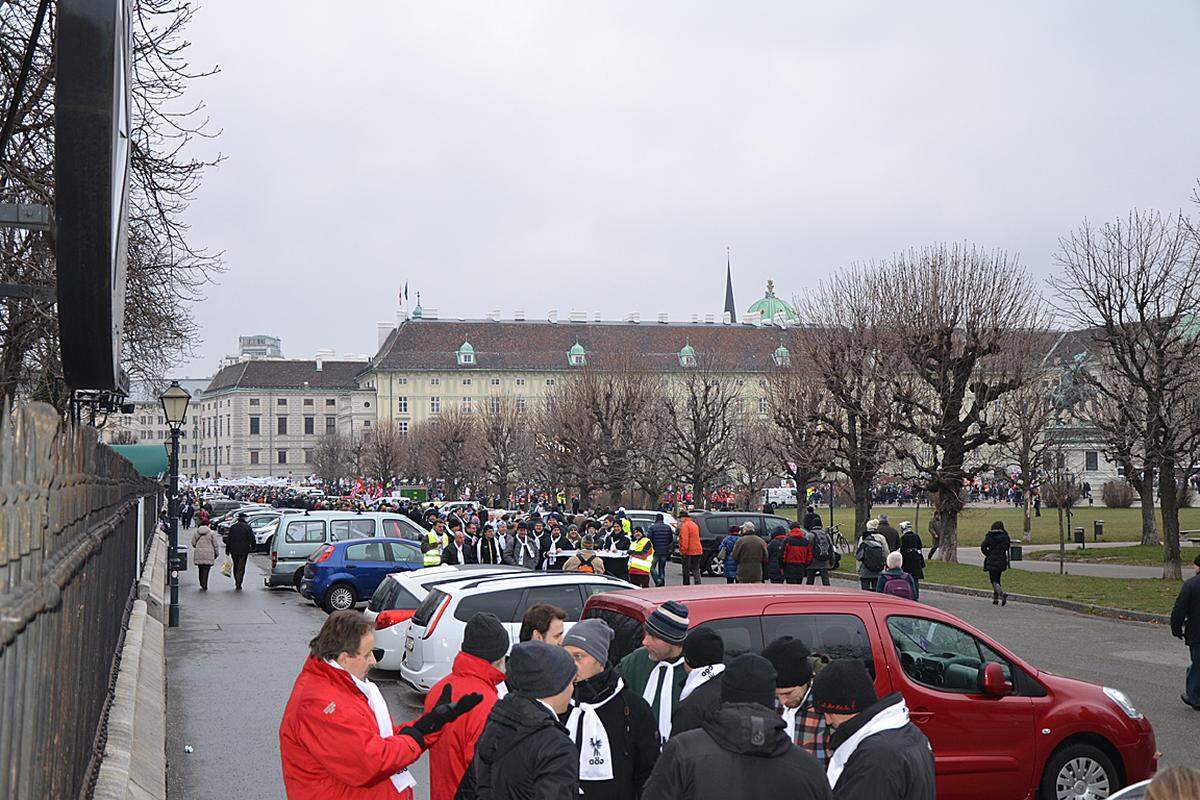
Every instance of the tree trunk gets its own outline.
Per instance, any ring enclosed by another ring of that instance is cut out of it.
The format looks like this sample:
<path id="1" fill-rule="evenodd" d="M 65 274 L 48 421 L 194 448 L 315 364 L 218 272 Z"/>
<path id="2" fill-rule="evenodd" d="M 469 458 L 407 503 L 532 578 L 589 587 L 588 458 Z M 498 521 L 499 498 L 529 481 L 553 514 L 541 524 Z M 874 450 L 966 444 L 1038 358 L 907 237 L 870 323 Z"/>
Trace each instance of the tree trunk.
<path id="1" fill-rule="evenodd" d="M 957 533 L 958 515 L 961 508 L 960 498 L 955 494 L 941 489 L 936 491 L 934 500 L 936 517 L 940 526 L 940 541 L 938 555 L 938 559 L 947 562 L 958 563 L 957 548 Z"/>
<path id="2" fill-rule="evenodd" d="M 855 515 L 854 536 L 850 541 L 853 543 L 860 539 L 865 531 L 871 511 L 871 481 L 863 478 L 856 478 L 852 482 Z"/>
<path id="3" fill-rule="evenodd" d="M 1023 487 L 1023 519 L 1022 542 L 1029 543 L 1032 539 L 1032 534 L 1031 530 L 1032 522 L 1031 514 L 1032 510 L 1032 494 L 1031 487 Z"/>
<path id="4" fill-rule="evenodd" d="M 1176 480 L 1174 464 L 1168 462 L 1160 466 L 1158 479 L 1159 485 L 1159 495 L 1163 524 L 1162 528 L 1164 549 L 1163 579 L 1181 581 L 1180 527 L 1179 522 L 1179 486 Z"/>
<path id="5" fill-rule="evenodd" d="M 1138 492 L 1141 506 L 1142 524 L 1142 530 L 1141 545 L 1158 545 L 1162 541 L 1159 534 L 1155 509 L 1153 481 L 1154 483 L 1154 474 L 1153 470 L 1147 470 L 1142 479 L 1133 482 Z"/>

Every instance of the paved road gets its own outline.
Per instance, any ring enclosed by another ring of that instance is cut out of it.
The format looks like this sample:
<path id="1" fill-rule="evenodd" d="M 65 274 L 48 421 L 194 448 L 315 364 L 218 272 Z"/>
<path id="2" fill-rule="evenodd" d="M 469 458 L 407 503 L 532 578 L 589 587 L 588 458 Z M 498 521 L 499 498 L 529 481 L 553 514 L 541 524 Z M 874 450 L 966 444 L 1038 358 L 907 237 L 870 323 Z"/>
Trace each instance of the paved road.
<path id="1" fill-rule="evenodd" d="M 208 594 L 199 592 L 193 571 L 183 579 L 181 626 L 168 632 L 168 787 L 172 800 L 209 800 L 214 797 L 236 797 L 240 800 L 276 800 L 283 796 L 276 731 L 290 688 L 307 652 L 307 642 L 319 628 L 326 615 L 290 590 L 266 590 L 261 586 L 267 560 L 256 555 L 248 569 L 244 592 L 233 593 L 231 580 L 214 573 Z M 1124 689 L 1153 722 L 1166 763 L 1200 764 L 1200 714 L 1182 705 L 1178 699 L 1187 662 L 1184 649 L 1162 627 L 1088 617 L 1054 609 L 1015 603 L 1003 609 L 977 598 L 926 591 L 922 599 L 959 616 L 1009 645 L 1016 653 L 1040 668 Z M 380 684 L 395 719 L 410 719 L 418 713 L 420 697 L 399 683 L 391 673 L 377 673 L 371 678 Z M 427 799 L 427 762 L 424 758 L 413 769 L 418 781 L 417 800 Z M 669 582 L 679 583 L 678 566 L 672 565 Z M 185 744 L 195 749 L 186 755 Z"/>
<path id="2" fill-rule="evenodd" d="M 1162 566 L 1121 565 L 1065 562 L 1065 574 L 1114 578 L 1162 578 Z M 1047 572 L 1058 573 L 1059 566 L 1057 561 L 1023 560 L 1011 562 L 1013 568 L 1036 572 Z M 958 556 L 960 563 L 983 565 L 983 555 L 978 547 L 958 547 Z M 1087 545 L 1086 549 L 1131 546 L 1132 542 L 1102 542 Z M 1025 552 L 1047 551 L 1057 551 L 1058 545 L 1027 545 L 1023 548 Z M 1079 549 L 1077 545 L 1071 545 L 1070 549 L 1075 550 Z"/>

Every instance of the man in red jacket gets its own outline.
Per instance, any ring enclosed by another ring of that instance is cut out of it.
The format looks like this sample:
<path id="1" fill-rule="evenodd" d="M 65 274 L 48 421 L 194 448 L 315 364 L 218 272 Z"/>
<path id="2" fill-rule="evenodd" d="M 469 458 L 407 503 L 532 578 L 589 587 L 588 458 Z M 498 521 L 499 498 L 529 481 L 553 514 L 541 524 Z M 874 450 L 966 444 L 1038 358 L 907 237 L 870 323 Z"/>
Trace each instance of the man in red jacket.
<path id="1" fill-rule="evenodd" d="M 494 614 L 482 612 L 472 617 L 466 624 L 461 652 L 455 658 L 451 673 L 433 686 L 425 699 L 425 711 L 432 711 L 440 694 L 445 691 L 452 691 L 452 697 L 461 697 L 469 693 L 479 693 L 483 699 L 475 708 L 425 740 L 430 752 L 430 800 L 453 800 L 457 797 L 470 800 L 475 797 L 475 778 L 470 770 L 476 743 L 498 698 L 496 686 L 506 679 L 503 670 L 510 643 L 508 631 Z"/>
<path id="2" fill-rule="evenodd" d="M 400 728 L 393 725 L 384 699 L 378 688 L 365 678 L 375 663 L 373 625 L 356 611 L 348 610 L 332 613 L 310 644 L 310 654 L 294 686 L 279 729 L 282 768 L 287 800 L 412 800 L 414 780 L 407 769 L 424 751 L 426 738 L 481 703 L 480 694 L 468 694 L 452 704 L 448 687 L 432 710 Z"/>

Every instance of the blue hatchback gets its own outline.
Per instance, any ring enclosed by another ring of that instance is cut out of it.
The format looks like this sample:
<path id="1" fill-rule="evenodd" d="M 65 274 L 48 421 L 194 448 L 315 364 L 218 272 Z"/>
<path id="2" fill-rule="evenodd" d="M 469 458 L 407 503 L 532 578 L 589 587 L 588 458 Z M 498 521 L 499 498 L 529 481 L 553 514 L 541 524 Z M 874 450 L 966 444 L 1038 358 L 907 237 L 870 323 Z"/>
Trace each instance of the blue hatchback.
<path id="1" fill-rule="evenodd" d="M 325 545 L 312 553 L 305 566 L 300 588 L 301 595 L 309 598 L 329 612 L 352 608 L 359 602 L 369 599 L 386 576 L 391 573 L 416 570 L 423 567 L 423 556 L 418 545 L 411 541 L 397 538 L 376 537 L 338 542 Z"/>

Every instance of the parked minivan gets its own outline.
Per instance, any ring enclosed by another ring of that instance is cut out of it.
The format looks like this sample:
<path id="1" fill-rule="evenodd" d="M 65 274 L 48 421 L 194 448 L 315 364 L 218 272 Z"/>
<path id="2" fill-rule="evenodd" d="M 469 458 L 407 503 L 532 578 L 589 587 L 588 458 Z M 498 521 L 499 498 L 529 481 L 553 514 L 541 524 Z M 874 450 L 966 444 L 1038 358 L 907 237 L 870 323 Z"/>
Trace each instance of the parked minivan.
<path id="1" fill-rule="evenodd" d="M 722 575 L 724 571 L 724 561 L 717 556 L 721 540 L 728 535 L 732 526 L 740 526 L 749 521 L 754 525 L 756 534 L 768 542 L 779 532 L 787 533 L 796 524 L 795 520 L 778 515 L 771 515 L 753 512 L 725 512 L 693 511 L 690 515 L 699 527 L 702 550 L 701 567 L 705 575 Z"/>
<path id="2" fill-rule="evenodd" d="M 933 607 L 887 595 L 819 587 L 707 584 L 591 595 L 582 618 L 604 618 L 615 631 L 609 659 L 617 660 L 640 644 L 644 620 L 659 604 L 672 599 L 687 604 L 691 628 L 710 628 L 723 638 L 727 651 L 759 651 L 782 634 L 800 638 L 816 655 L 862 660 L 874 678 L 879 697 L 897 690 L 903 695 L 912 720 L 927 736 L 934 752 L 938 800 L 1058 800 L 1062 798 L 1110 798 L 1120 787 L 1152 777 L 1158 765 L 1155 736 L 1150 724 L 1124 692 L 1041 671 L 1021 660 L 997 641 L 959 619 Z"/>
<path id="3" fill-rule="evenodd" d="M 266 587 L 287 586 L 300 587 L 307 558 L 323 545 L 338 541 L 379 536 L 387 536 L 416 542 L 429 533 L 406 516 L 390 512 L 312 511 L 302 514 L 288 514 L 280 518 L 278 530 L 270 542 L 271 570 L 263 579 Z"/>

